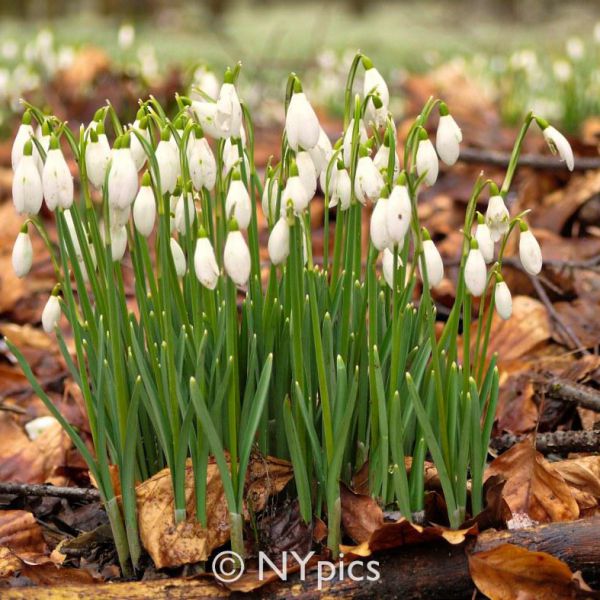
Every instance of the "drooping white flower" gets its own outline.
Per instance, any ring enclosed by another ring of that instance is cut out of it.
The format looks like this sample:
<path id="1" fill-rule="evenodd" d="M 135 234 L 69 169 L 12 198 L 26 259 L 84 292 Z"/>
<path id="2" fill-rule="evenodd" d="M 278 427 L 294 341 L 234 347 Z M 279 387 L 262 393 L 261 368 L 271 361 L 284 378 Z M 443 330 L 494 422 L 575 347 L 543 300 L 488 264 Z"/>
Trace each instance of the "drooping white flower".
<path id="1" fill-rule="evenodd" d="M 160 185 L 162 193 L 173 193 L 180 173 L 180 166 L 179 155 L 176 147 L 170 141 L 171 137 L 169 131 L 165 130 L 162 135 L 161 140 L 158 145 L 155 152 L 155 157 L 159 167 Z"/>
<path id="2" fill-rule="evenodd" d="M 203 131 L 215 139 L 220 139 L 222 136 L 220 129 L 216 121 L 217 111 L 217 106 L 215 102 L 204 100 L 192 101 L 191 110 L 202 127 Z"/>
<path id="3" fill-rule="evenodd" d="M 320 126 L 320 131 L 318 141 L 315 147 L 308 150 L 312 160 L 318 178 L 327 167 L 329 161 L 332 153 L 332 145 L 325 131 Z"/>
<path id="4" fill-rule="evenodd" d="M 388 286 L 393 290 L 394 262 L 394 253 L 388 248 L 383 250 L 382 267 L 384 278 Z M 398 256 L 397 261 L 397 267 L 400 268 L 403 264 L 402 260 L 400 256 Z"/>
<path id="5" fill-rule="evenodd" d="M 138 173 L 131 155 L 129 144 L 129 133 L 118 138 L 113 149 L 108 178 L 108 199 L 111 207 L 124 209 L 130 206 L 133 202 L 136 196 L 138 189 Z"/>
<path id="6" fill-rule="evenodd" d="M 428 138 L 425 131 L 421 129 L 421 137 L 418 145 L 416 157 L 416 163 L 417 173 L 420 177 L 424 175 L 424 180 L 426 184 L 430 186 L 434 185 L 438 177 L 439 167 L 437 155 L 432 143 Z"/>
<path id="7" fill-rule="evenodd" d="M 373 122 L 378 127 L 384 125 L 387 117 L 389 104 L 389 92 L 387 84 L 382 76 L 367 57 L 363 57 L 363 64 L 366 70 L 364 78 L 363 93 L 365 97 L 370 93 L 376 95 L 378 101 L 374 102 L 372 98 L 368 101 L 366 109 L 366 117 L 369 122 Z"/>
<path id="8" fill-rule="evenodd" d="M 110 234 L 111 256 L 113 261 L 117 262 L 121 261 L 125 253 L 127 246 L 127 228 L 124 226 L 111 223 L 110 228 Z M 107 230 L 106 223 L 103 223 L 101 230 L 102 239 L 105 244 L 108 244 L 109 240 Z"/>
<path id="9" fill-rule="evenodd" d="M 150 175 L 147 171 L 142 178 L 142 184 L 134 202 L 133 209 L 133 214 L 134 224 L 139 233 L 147 238 L 152 232 L 156 218 L 156 204 L 154 192 L 151 186 L 151 180 Z"/>
<path id="10" fill-rule="evenodd" d="M 309 205 L 310 199 L 302 182 L 299 176 L 298 169 L 294 160 L 290 167 L 289 176 L 282 194 L 281 201 L 281 216 L 285 216 L 287 210 L 288 202 L 291 201 L 293 205 L 294 211 L 297 215 L 301 214 Z"/>
<path id="11" fill-rule="evenodd" d="M 268 249 L 270 260 L 274 265 L 278 265 L 284 262 L 288 257 L 290 250 L 290 235 L 289 226 L 286 218 L 281 216 L 271 231 L 268 242 Z"/>
<path id="12" fill-rule="evenodd" d="M 129 206 L 124 209 L 112 207 L 109 208 L 110 220 L 111 227 L 124 226 L 128 224 L 131 213 L 131 207 Z"/>
<path id="13" fill-rule="evenodd" d="M 370 234 L 371 240 L 375 248 L 380 251 L 390 247 L 392 243 L 389 234 L 387 225 L 388 211 L 388 203 L 389 201 L 387 197 L 380 197 L 375 206 L 371 215 L 370 226 Z"/>
<path id="14" fill-rule="evenodd" d="M 181 247 L 177 241 L 171 237 L 170 240 L 170 247 L 174 263 L 175 271 L 178 278 L 182 278 L 185 274 L 187 267 L 185 256 Z"/>
<path id="15" fill-rule="evenodd" d="M 195 189 L 199 191 L 205 188 L 210 191 L 214 188 L 216 180 L 216 174 L 217 168 L 215 158 L 206 138 L 205 137 L 197 138 L 192 134 L 188 143 L 188 161 L 191 179 Z"/>
<path id="16" fill-rule="evenodd" d="M 344 134 L 342 149 L 343 149 L 343 154 L 344 164 L 348 169 L 351 165 L 352 151 L 352 142 L 354 127 L 354 119 L 352 119 L 349 124 Z M 360 144 L 364 144 L 368 138 L 366 127 L 363 121 L 360 119 L 358 127 L 359 127 L 357 136 Z"/>
<path id="17" fill-rule="evenodd" d="M 380 172 L 374 164 L 372 159 L 367 155 L 359 158 L 357 165 L 354 187 L 356 197 L 362 204 L 366 203 L 367 199 L 374 199 L 378 197 L 384 185 L 384 181 Z"/>
<path id="18" fill-rule="evenodd" d="M 347 210 L 350 206 L 352 185 L 348 171 L 342 164 L 338 164 L 338 168 L 336 169 L 336 173 L 333 192 L 331 196 L 329 207 L 334 207 L 339 204 L 341 210 Z"/>
<path id="19" fill-rule="evenodd" d="M 229 232 L 226 241 L 224 251 L 224 267 L 227 274 L 233 281 L 237 285 L 241 287 L 246 285 L 250 276 L 251 266 L 251 262 L 249 250 L 242 233 L 237 229 Z"/>
<path id="20" fill-rule="evenodd" d="M 468 290 L 473 296 L 478 297 L 482 295 L 485 290 L 487 275 L 486 264 L 482 253 L 477 244 L 476 240 L 473 239 L 471 247 L 466 260 L 464 273 L 465 283 Z"/>
<path id="21" fill-rule="evenodd" d="M 35 134 L 31 124 L 32 118 L 30 111 L 28 109 L 24 114 L 13 143 L 11 153 L 11 162 L 13 171 L 16 171 L 23 154 L 25 143 L 30 140 Z M 32 154 L 36 167 L 41 171 L 41 158 L 35 146 L 32 146 Z"/>
<path id="22" fill-rule="evenodd" d="M 442 104 L 440 107 L 440 115 L 436 137 L 436 147 L 438 155 L 443 162 L 450 166 L 456 163 L 460 153 L 460 143 L 462 140 L 462 133 L 454 118 L 448 112 L 446 105 Z"/>
<path id="23" fill-rule="evenodd" d="M 143 109 L 138 110 L 138 115 L 131 128 L 131 143 L 130 148 L 133 160 L 138 171 L 143 167 L 147 160 L 147 156 L 144 147 L 135 132 L 137 132 L 146 142 L 150 143 L 151 140 L 148 125 L 148 117 L 144 116 Z"/>
<path id="24" fill-rule="evenodd" d="M 239 172 L 235 172 L 232 177 L 231 183 L 227 194 L 225 203 L 227 218 L 234 217 L 241 229 L 247 229 L 251 219 L 252 211 L 252 206 L 250 197 L 246 188 L 241 179 Z"/>
<path id="25" fill-rule="evenodd" d="M 402 184 L 394 186 L 388 199 L 386 209 L 387 209 L 386 222 L 389 237 L 392 245 L 398 245 L 402 243 L 410 225 L 411 215 L 412 210 L 410 198 L 407 187 Z"/>
<path id="26" fill-rule="evenodd" d="M 296 161 L 300 179 L 306 191 L 309 201 L 313 198 L 316 192 L 317 180 L 317 174 L 310 154 L 306 151 L 299 151 L 296 156 Z"/>
<path id="27" fill-rule="evenodd" d="M 79 240 L 73 219 L 70 209 L 66 209 L 63 213 L 67 227 L 67 230 L 75 251 L 77 258 L 83 260 L 83 254 L 79 242 Z"/>
<path id="28" fill-rule="evenodd" d="M 61 316 L 61 310 L 60 301 L 57 295 L 52 294 L 49 298 L 43 310 L 41 319 L 43 330 L 47 333 L 52 333 L 54 330 Z"/>
<path id="29" fill-rule="evenodd" d="M 197 278 L 203 286 L 214 291 L 218 282 L 219 274 L 219 269 L 211 242 L 207 236 L 202 234 L 197 240 L 194 255 L 194 265 L 195 273 Z"/>
<path id="30" fill-rule="evenodd" d="M 12 264 L 15 274 L 20 278 L 25 277 L 29 272 L 31 268 L 33 259 L 33 250 L 31 240 L 27 231 L 27 226 L 25 225 L 19 233 L 14 244 L 12 254 Z"/>
<path id="31" fill-rule="evenodd" d="M 494 242 L 491 236 L 490 230 L 487 224 L 482 220 L 482 222 L 478 223 L 475 232 L 475 238 L 478 244 L 480 250 L 487 265 L 494 260 Z"/>
<path id="32" fill-rule="evenodd" d="M 495 194 L 490 197 L 486 213 L 485 220 L 488 227 L 491 238 L 495 242 L 499 241 L 503 235 L 505 235 L 509 228 L 509 224 L 510 214 L 504 202 L 503 197 L 499 194 Z"/>
<path id="33" fill-rule="evenodd" d="M 541 271 L 543 262 L 541 250 L 539 243 L 533 234 L 524 223 L 521 223 L 521 229 L 519 243 L 519 255 L 522 266 L 526 271 L 532 275 L 536 275 Z"/>
<path id="34" fill-rule="evenodd" d="M 374 164 L 380 172 L 387 172 L 389 164 L 390 151 L 390 147 L 384 142 L 378 149 L 373 159 Z M 399 160 L 397 154 L 395 153 L 393 165 L 393 171 L 396 175 L 399 171 Z"/>
<path id="35" fill-rule="evenodd" d="M 263 213 L 268 222 L 271 223 L 275 217 L 278 188 L 278 182 L 273 180 L 273 170 L 269 165 L 267 172 L 262 193 L 261 202 Z"/>
<path id="36" fill-rule="evenodd" d="M 12 186 L 12 196 L 15 209 L 18 214 L 23 214 L 34 215 L 38 213 L 41 207 L 43 198 L 43 189 L 41 177 L 34 158 L 32 154 L 32 143 L 29 139 L 25 144 L 24 154 L 19 161 L 13 177 Z"/>
<path id="37" fill-rule="evenodd" d="M 572 149 L 568 141 L 565 136 L 552 126 L 548 125 L 543 129 L 543 135 L 552 152 L 559 155 L 561 159 L 565 162 L 569 170 L 573 172 L 574 166 L 574 157 Z"/>
<path id="38" fill-rule="evenodd" d="M 104 126 L 99 122 L 94 129 L 90 129 L 89 133 L 90 137 L 86 146 L 85 153 L 86 172 L 88 178 L 92 185 L 98 189 L 102 187 L 104 183 L 106 173 L 111 156 L 110 146 L 107 138 L 104 132 Z"/>
<path id="39" fill-rule="evenodd" d="M 231 170 L 239 166 L 242 162 L 240 156 L 237 140 L 232 142 L 232 138 L 227 138 L 223 147 L 223 176 L 225 177 L 229 174 Z M 246 173 L 250 173 L 250 166 L 248 158 L 245 152 L 242 151 Z M 242 148 L 244 148 L 245 142 L 245 134 L 240 138 L 242 141 Z"/>
<path id="40" fill-rule="evenodd" d="M 495 287 L 494 296 L 496 311 L 501 318 L 505 320 L 509 319 L 512 313 L 512 298 L 511 293 L 505 281 L 501 280 L 496 283 Z"/>
<path id="41" fill-rule="evenodd" d="M 221 87 L 216 104 L 216 110 L 215 121 L 220 131 L 221 137 L 239 137 L 242 123 L 242 111 L 240 101 L 235 87 L 233 83 L 233 77 L 229 69 L 225 76 L 225 81 Z"/>
<path id="42" fill-rule="evenodd" d="M 442 281 L 444 273 L 443 261 L 439 252 L 434 243 L 431 239 L 425 239 L 423 242 L 423 254 L 427 271 L 429 287 L 435 287 Z"/>
<path id="43" fill-rule="evenodd" d="M 320 131 L 319 121 L 315 112 L 302 90 L 299 80 L 296 79 L 293 93 L 287 111 L 285 125 L 285 130 L 289 146 L 296 152 L 302 149 L 309 150 L 315 147 L 319 141 Z"/>
<path id="44" fill-rule="evenodd" d="M 43 192 L 46 204 L 49 210 L 54 211 L 58 206 L 64 209 L 70 208 L 73 202 L 74 190 L 73 179 L 66 161 L 58 144 L 58 141 L 53 135 L 50 147 L 48 151 L 42 173 L 42 178 Z"/>
<path id="45" fill-rule="evenodd" d="M 176 227 L 179 233 L 185 233 L 187 229 L 186 218 L 188 219 L 190 228 L 193 228 L 196 211 L 193 197 L 191 193 L 187 192 L 180 197 L 176 206 L 175 217 Z M 186 207 L 187 209 L 187 218 L 186 215 Z"/>

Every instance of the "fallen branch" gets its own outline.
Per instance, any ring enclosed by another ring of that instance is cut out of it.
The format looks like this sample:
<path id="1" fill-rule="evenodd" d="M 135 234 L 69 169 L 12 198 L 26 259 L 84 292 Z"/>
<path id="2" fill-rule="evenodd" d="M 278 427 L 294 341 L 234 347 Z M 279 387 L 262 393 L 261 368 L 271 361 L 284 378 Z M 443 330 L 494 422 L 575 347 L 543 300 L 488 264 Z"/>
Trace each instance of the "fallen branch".
<path id="1" fill-rule="evenodd" d="M 94 502 L 100 500 L 100 495 L 97 489 L 93 488 L 80 488 L 74 487 L 54 486 L 46 484 L 29 484 L 5 482 L 0 482 L 0 494 L 15 495 L 21 497 L 31 496 L 40 497 L 56 497 L 85 502 Z"/>
<path id="2" fill-rule="evenodd" d="M 559 431 L 544 433 L 538 433 L 535 438 L 535 446 L 537 450 L 543 454 L 547 454 L 554 453 L 563 454 L 571 452 L 581 452 L 594 453 L 600 451 L 600 431 L 593 430 L 589 431 Z M 499 452 L 507 450 L 507 449 L 529 437 L 529 435 L 521 435 L 506 434 L 492 439 L 490 444 L 493 449 Z"/>
<path id="3" fill-rule="evenodd" d="M 594 388 L 561 378 L 557 377 L 539 375 L 535 377 L 535 383 L 541 386 L 546 395 L 554 399 L 569 402 L 573 402 L 582 407 L 593 411 L 600 412 L 600 392 Z"/>

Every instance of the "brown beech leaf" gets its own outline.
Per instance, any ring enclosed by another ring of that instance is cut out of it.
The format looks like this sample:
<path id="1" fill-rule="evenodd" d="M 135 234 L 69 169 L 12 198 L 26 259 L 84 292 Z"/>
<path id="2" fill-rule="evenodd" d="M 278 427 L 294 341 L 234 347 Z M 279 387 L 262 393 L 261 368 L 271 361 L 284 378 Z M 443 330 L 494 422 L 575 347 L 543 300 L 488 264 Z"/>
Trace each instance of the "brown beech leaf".
<path id="1" fill-rule="evenodd" d="M 381 527 L 384 521 L 383 511 L 375 499 L 370 496 L 361 494 L 356 494 L 345 485 L 341 483 L 340 490 L 340 494 L 342 510 L 342 523 L 344 531 L 358 544 L 369 540 L 374 531 Z"/>
<path id="2" fill-rule="evenodd" d="M 502 494 L 514 517 L 525 514 L 533 521 L 544 522 L 567 521 L 577 519 L 579 515 L 579 508 L 570 488 L 560 474 L 533 446 L 531 440 L 524 440 L 494 460 L 486 470 L 486 478 L 499 474 L 506 479 Z"/>
<path id="3" fill-rule="evenodd" d="M 41 527 L 36 521 L 32 513 L 22 510 L 4 510 L 0 512 L 0 546 L 6 547 L 21 558 L 31 558 L 45 553 L 46 549 L 46 544 L 43 537 Z"/>
<path id="4" fill-rule="evenodd" d="M 600 501 L 600 456 L 596 455 L 592 456 L 580 457 L 556 462 L 552 465 L 563 478 L 570 487 L 580 509 L 584 510 L 597 507 Z"/>
<path id="5" fill-rule="evenodd" d="M 492 600 L 563 600 L 567 598 L 574 598 L 578 586 L 570 569 L 564 562 L 546 552 L 534 552 L 512 544 L 503 544 L 491 550 L 472 554 L 468 557 L 471 576 L 479 591 Z"/>
<path id="6" fill-rule="evenodd" d="M 207 529 L 196 520 L 192 462 L 188 460 L 186 467 L 185 488 L 186 508 L 189 518 L 181 523 L 174 524 L 174 502 L 169 469 L 164 469 L 136 488 L 139 527 L 141 541 L 157 568 L 174 567 L 206 560 L 214 549 L 226 543 L 229 538 L 229 514 L 217 465 L 213 462 L 208 463 L 206 500 L 207 512 Z M 270 457 L 256 457 L 252 456 L 246 480 L 246 497 L 250 499 L 253 511 L 259 511 L 263 509 L 269 496 L 281 491 L 293 476 L 290 463 Z"/>

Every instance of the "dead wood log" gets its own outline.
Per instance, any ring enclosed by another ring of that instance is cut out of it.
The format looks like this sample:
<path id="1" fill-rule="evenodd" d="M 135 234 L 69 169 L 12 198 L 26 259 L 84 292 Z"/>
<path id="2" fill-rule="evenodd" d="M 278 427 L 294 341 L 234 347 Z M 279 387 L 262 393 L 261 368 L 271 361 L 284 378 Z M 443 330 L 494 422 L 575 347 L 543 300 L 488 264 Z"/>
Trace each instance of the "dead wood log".
<path id="1" fill-rule="evenodd" d="M 62 486 L 56 486 L 45 484 L 29 484 L 6 482 L 0 482 L 0 494 L 13 495 L 20 497 L 34 496 L 37 497 L 56 497 L 85 502 L 92 502 L 100 500 L 100 495 L 98 490 L 94 488 L 82 488 Z"/>
<path id="2" fill-rule="evenodd" d="M 552 453 L 563 454 L 571 452 L 583 452 L 594 453 L 600 451 L 600 431 L 594 430 L 584 430 L 582 431 L 559 431 L 543 433 L 538 433 L 535 437 L 535 446 L 537 450 L 543 454 L 548 454 Z M 521 435 L 505 434 L 491 440 L 490 445 L 496 451 L 501 452 L 507 449 L 529 437 L 527 434 Z"/>

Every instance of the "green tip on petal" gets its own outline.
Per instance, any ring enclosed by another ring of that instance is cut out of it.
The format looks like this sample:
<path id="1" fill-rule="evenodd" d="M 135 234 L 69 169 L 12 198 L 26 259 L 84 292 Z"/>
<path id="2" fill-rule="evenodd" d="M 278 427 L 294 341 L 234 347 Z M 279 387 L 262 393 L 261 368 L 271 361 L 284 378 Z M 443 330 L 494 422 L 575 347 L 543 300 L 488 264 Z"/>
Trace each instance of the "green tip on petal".
<path id="1" fill-rule="evenodd" d="M 231 68 L 227 67 L 227 68 L 224 75 L 224 83 L 231 84 L 235 83 L 234 82 L 234 74 Z"/>
<path id="2" fill-rule="evenodd" d="M 32 156 L 33 148 L 33 143 L 31 139 L 30 139 L 25 142 L 23 149 L 23 155 L 26 156 Z"/>
<path id="3" fill-rule="evenodd" d="M 496 271 L 495 275 L 496 281 L 496 283 L 500 283 L 504 281 L 504 279 L 500 272 L 498 271 Z"/>
<path id="4" fill-rule="evenodd" d="M 289 176 L 291 177 L 295 176 L 299 176 L 299 172 L 296 161 L 292 160 L 290 164 L 289 171 Z"/>
<path id="5" fill-rule="evenodd" d="M 29 125 L 31 125 L 32 121 L 32 116 L 31 112 L 28 108 L 23 114 L 22 119 L 22 124 Z"/>
<path id="6" fill-rule="evenodd" d="M 406 172 L 403 170 L 399 175 L 396 181 L 397 184 L 401 186 L 405 186 L 407 182 L 407 179 Z"/>
<path id="7" fill-rule="evenodd" d="M 121 146 L 119 147 L 124 148 L 129 148 L 130 146 L 131 141 L 131 137 L 129 133 L 125 133 L 122 137 Z"/>
<path id="8" fill-rule="evenodd" d="M 198 238 L 208 238 L 208 234 L 206 230 L 202 224 L 200 224 L 198 228 Z"/>
<path id="9" fill-rule="evenodd" d="M 483 225 L 485 222 L 485 218 L 483 214 L 478 211 L 476 213 L 477 218 L 477 222 L 479 225 Z"/>
<path id="10" fill-rule="evenodd" d="M 120 136 L 116 138 L 113 146 L 113 149 L 117 150 L 121 148 L 122 146 L 122 140 L 123 136 Z"/>
<path id="11" fill-rule="evenodd" d="M 241 175 L 239 171 L 239 170 L 236 169 L 232 174 L 232 181 L 240 181 L 241 179 Z"/>
<path id="12" fill-rule="evenodd" d="M 96 127 L 95 130 L 98 135 L 106 134 L 105 133 L 105 128 L 103 123 L 101 122 L 99 122 Z"/>
<path id="13" fill-rule="evenodd" d="M 59 296 L 60 293 L 62 288 L 60 283 L 57 283 L 54 287 L 51 293 L 52 296 Z"/>
<path id="14" fill-rule="evenodd" d="M 294 78 L 293 91 L 295 93 L 301 93 L 303 90 L 301 82 L 299 78 L 297 77 Z"/>
<path id="15" fill-rule="evenodd" d="M 57 137 L 54 134 L 51 136 L 49 148 L 50 150 L 54 150 L 59 149 L 59 141 Z"/>
<path id="16" fill-rule="evenodd" d="M 419 140 L 423 141 L 428 139 L 428 135 L 426 130 L 422 127 L 419 127 Z"/>
<path id="17" fill-rule="evenodd" d="M 105 115 L 106 107 L 102 107 L 97 110 L 94 115 L 93 120 L 93 121 L 98 122 L 98 123 L 103 122 Z"/>
<path id="18" fill-rule="evenodd" d="M 90 128 L 90 141 L 93 143 L 97 143 L 98 141 L 98 134 L 96 130 L 92 128 L 91 130 Z"/>
<path id="19" fill-rule="evenodd" d="M 170 139 L 171 135 L 171 133 L 168 127 L 166 127 L 162 129 L 161 134 L 161 141 L 166 141 L 167 143 Z"/>
<path id="20" fill-rule="evenodd" d="M 383 103 L 379 95 L 375 94 L 371 96 L 371 97 L 373 104 L 376 109 L 379 109 L 383 107 Z"/>
<path id="21" fill-rule="evenodd" d="M 149 118 L 146 116 L 144 116 L 140 119 L 139 120 L 138 127 L 140 130 L 144 130 L 148 129 L 149 123 Z"/>
<path id="22" fill-rule="evenodd" d="M 52 131 L 51 126 L 49 122 L 49 120 L 45 120 L 42 125 L 42 135 L 45 136 L 50 135 Z"/>
<path id="23" fill-rule="evenodd" d="M 143 176 L 141 181 L 141 185 L 147 187 L 151 186 L 152 181 L 151 180 L 151 176 L 149 171 L 146 171 Z"/>
<path id="24" fill-rule="evenodd" d="M 231 232 L 238 231 L 239 229 L 238 223 L 234 216 L 229 220 L 228 225 L 228 231 Z"/>
<path id="25" fill-rule="evenodd" d="M 493 182 L 490 182 L 489 189 L 490 187 L 490 193 L 493 197 L 494 196 L 499 194 L 499 189 L 497 185 Z"/>
<path id="26" fill-rule="evenodd" d="M 422 229 L 422 233 L 424 240 L 431 240 L 431 237 L 428 231 L 424 226 Z"/>
<path id="27" fill-rule="evenodd" d="M 338 159 L 337 164 L 337 169 L 340 170 L 341 170 L 345 169 L 345 165 L 343 160 L 342 159 Z"/>
<path id="28" fill-rule="evenodd" d="M 368 70 L 374 67 L 372 60 L 367 56 L 365 55 L 362 55 L 361 60 L 363 66 L 365 70 Z"/>
<path id="29" fill-rule="evenodd" d="M 193 128 L 195 139 L 200 139 L 204 137 L 204 133 L 202 128 L 200 124 L 195 124 Z"/>
<path id="30" fill-rule="evenodd" d="M 385 199 L 389 198 L 390 191 L 388 186 L 386 184 L 381 191 L 380 194 L 380 199 Z"/>
<path id="31" fill-rule="evenodd" d="M 27 234 L 28 232 L 28 223 L 27 221 L 21 226 L 20 230 L 20 234 L 21 233 Z"/>
<path id="32" fill-rule="evenodd" d="M 524 220 L 520 219 L 519 220 L 519 228 L 521 232 L 525 232 L 529 230 L 529 228 L 527 224 Z"/>
<path id="33" fill-rule="evenodd" d="M 549 123 L 547 120 L 542 118 L 543 117 L 536 116 L 535 119 L 538 125 L 542 131 L 549 127 Z"/>
<path id="34" fill-rule="evenodd" d="M 444 102 L 440 102 L 439 107 L 439 112 L 440 116 L 445 116 L 449 115 L 449 111 L 446 103 Z"/>
<path id="35" fill-rule="evenodd" d="M 145 116 L 145 111 L 144 107 L 140 107 L 137 112 L 136 115 L 136 120 L 141 121 Z"/>
<path id="36" fill-rule="evenodd" d="M 367 144 L 362 144 L 359 146 L 359 150 L 358 152 L 360 158 L 369 156 L 369 150 Z"/>
<path id="37" fill-rule="evenodd" d="M 475 238 L 471 238 L 470 243 L 470 248 L 473 249 L 478 249 L 479 247 L 477 240 Z"/>

